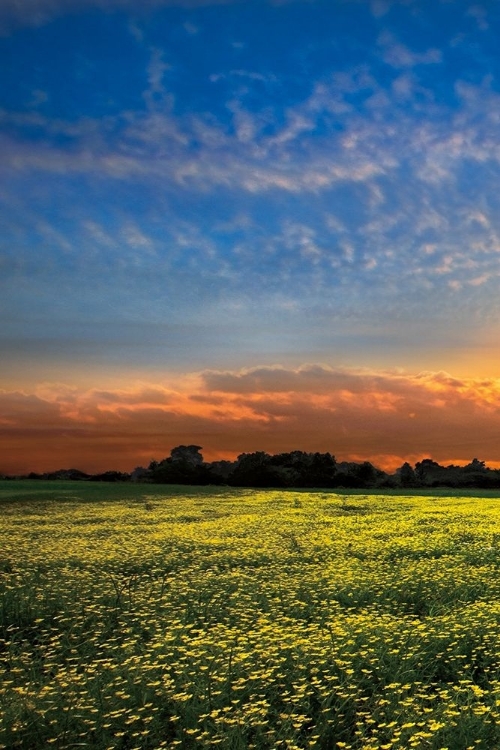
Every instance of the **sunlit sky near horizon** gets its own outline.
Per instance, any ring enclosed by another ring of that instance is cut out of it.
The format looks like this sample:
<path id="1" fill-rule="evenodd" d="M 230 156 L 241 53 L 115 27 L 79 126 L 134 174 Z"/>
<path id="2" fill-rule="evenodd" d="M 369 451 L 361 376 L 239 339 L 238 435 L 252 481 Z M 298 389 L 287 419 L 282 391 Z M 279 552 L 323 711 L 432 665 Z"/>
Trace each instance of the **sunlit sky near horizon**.
<path id="1" fill-rule="evenodd" d="M 178 443 L 199 443 L 206 458 L 233 457 L 244 451 L 329 450 L 340 460 L 369 460 L 388 469 L 429 456 L 444 462 L 466 462 L 474 456 L 500 466 L 500 3 L 445 0 L 148 0 L 2 0 L 0 7 L 0 217 L 0 473 L 76 466 L 86 470 L 128 469 L 166 455 Z"/>

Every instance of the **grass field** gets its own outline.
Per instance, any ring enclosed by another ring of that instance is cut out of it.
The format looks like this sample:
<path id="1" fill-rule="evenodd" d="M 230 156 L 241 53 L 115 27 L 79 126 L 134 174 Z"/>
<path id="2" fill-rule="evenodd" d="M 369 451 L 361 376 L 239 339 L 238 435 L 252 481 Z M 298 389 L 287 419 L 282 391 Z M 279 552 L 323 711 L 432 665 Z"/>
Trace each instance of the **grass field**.
<path id="1" fill-rule="evenodd" d="M 0 483 L 0 748 L 14 749 L 87 748 L 124 750 L 157 748 L 288 749 L 304 748 L 378 750 L 401 749 L 500 750 L 500 499 L 489 497 L 408 496 L 168 487 L 164 486 L 21 481 Z"/>

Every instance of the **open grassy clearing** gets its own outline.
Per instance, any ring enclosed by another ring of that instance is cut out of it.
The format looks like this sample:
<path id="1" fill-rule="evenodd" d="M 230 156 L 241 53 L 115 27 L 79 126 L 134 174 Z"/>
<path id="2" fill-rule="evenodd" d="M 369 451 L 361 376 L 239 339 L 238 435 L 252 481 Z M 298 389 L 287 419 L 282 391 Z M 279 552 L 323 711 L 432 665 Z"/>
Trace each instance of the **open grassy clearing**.
<path id="1" fill-rule="evenodd" d="M 493 497 L 389 496 L 352 493 L 265 491 L 76 483 L 0 482 L 0 746 L 7 748 L 113 748 L 117 750 L 159 748 L 354 748 L 362 750 L 500 748 L 500 500 Z"/>

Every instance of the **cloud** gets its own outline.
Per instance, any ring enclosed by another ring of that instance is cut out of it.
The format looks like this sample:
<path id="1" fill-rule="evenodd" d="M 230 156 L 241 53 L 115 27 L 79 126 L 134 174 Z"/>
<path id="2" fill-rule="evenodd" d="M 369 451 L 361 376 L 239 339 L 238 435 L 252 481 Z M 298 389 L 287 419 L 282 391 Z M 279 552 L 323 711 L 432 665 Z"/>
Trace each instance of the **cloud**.
<path id="1" fill-rule="evenodd" d="M 497 450 L 500 433 L 500 378 L 457 378 L 443 371 L 414 373 L 330 367 L 318 364 L 291 369 L 280 366 L 259 367 L 240 371 L 209 371 L 171 378 L 169 385 L 142 382 L 125 389 L 82 389 L 55 384 L 42 384 L 31 393 L 0 391 L 0 453 L 2 460 L 0 471 L 54 470 L 54 455 L 60 463 L 94 471 L 116 468 L 126 470 L 153 457 L 163 458 L 176 445 L 192 441 L 203 446 L 206 459 L 222 457 L 234 458 L 238 453 L 259 450 L 278 452 L 296 449 L 330 451 L 340 460 L 369 460 L 387 469 L 428 456 L 445 464 L 454 460 L 466 462 L 476 455 L 492 466 L 500 463 Z"/>
<path id="2" fill-rule="evenodd" d="M 423 52 L 414 52 L 404 45 L 397 41 L 393 35 L 387 31 L 383 31 L 379 37 L 378 42 L 379 46 L 383 49 L 383 57 L 384 61 L 393 67 L 398 69 L 405 68 L 412 68 L 418 65 L 436 64 L 442 62 L 442 52 L 435 48 L 430 48 Z"/>
<path id="3" fill-rule="evenodd" d="M 261 125 L 254 114 L 234 107 L 235 137 L 225 133 L 223 129 L 194 116 L 183 122 L 166 112 L 137 113 L 120 133 L 110 136 L 98 121 L 86 119 L 78 123 L 55 122 L 40 116 L 18 116 L 0 112 L 0 118 L 6 123 L 17 124 L 21 136 L 23 128 L 36 127 L 46 138 L 38 143 L 6 136 L 0 146 L 4 167 L 16 173 L 81 174 L 94 178 L 107 177 L 120 181 L 162 182 L 163 190 L 180 188 L 205 192 L 212 187 L 236 188 L 255 193 L 277 190 L 293 193 L 323 191 L 338 183 L 369 182 L 397 166 L 394 157 L 382 151 L 377 155 L 361 150 L 334 150 L 335 138 L 329 157 L 311 141 L 304 141 L 303 146 L 306 156 L 291 158 L 293 143 L 304 129 L 314 129 L 313 120 L 304 120 L 301 114 L 290 116 L 294 121 L 270 139 L 260 136 Z M 62 148 L 57 144 L 60 135 L 74 140 L 72 149 Z M 192 146 L 197 140 L 200 144 L 196 149 Z M 153 96 L 147 92 L 148 100 Z"/>
<path id="4" fill-rule="evenodd" d="M 475 19 L 477 26 L 480 31 L 487 31 L 489 28 L 489 24 L 487 20 L 487 12 L 484 6 L 478 5 L 474 5 L 467 9 L 466 15 Z"/>
<path id="5" fill-rule="evenodd" d="M 171 69 L 171 65 L 165 62 L 163 58 L 164 54 L 163 50 L 156 48 L 151 48 L 151 58 L 147 70 L 148 88 L 143 95 L 149 109 L 155 109 L 160 103 L 170 106 L 172 102 L 172 97 L 168 94 L 163 82 L 165 74 Z"/>
<path id="6" fill-rule="evenodd" d="M 340 185 L 365 185 L 378 205 L 386 201 L 384 190 L 404 179 L 402 172 L 407 170 L 418 182 L 437 190 L 445 184 L 447 191 L 469 159 L 480 168 L 488 163 L 500 164 L 500 151 L 493 132 L 500 113 L 500 106 L 493 94 L 458 81 L 455 89 L 465 105 L 458 111 L 420 102 L 426 116 L 423 122 L 409 110 L 398 111 L 399 127 L 394 126 L 395 107 L 419 102 L 424 90 L 408 72 L 397 76 L 387 88 L 378 83 L 370 71 L 362 67 L 337 73 L 311 85 L 311 95 L 282 111 L 256 111 L 246 108 L 244 98 L 231 97 L 226 106 L 232 114 L 232 131 L 221 119 L 201 114 L 173 115 L 171 95 L 165 90 L 164 75 L 168 69 L 162 50 L 154 48 L 148 69 L 149 87 L 144 95 L 149 103 L 147 111 L 126 112 L 102 120 L 85 117 L 75 122 L 47 118 L 37 112 L 28 113 L 0 112 L 7 134 L 0 146 L 4 167 L 21 176 L 36 172 L 66 176 L 78 174 L 94 180 L 107 178 L 130 184 L 137 182 L 158 187 L 162 194 L 180 189 L 205 193 L 212 189 L 241 190 L 255 196 L 263 193 L 322 194 Z M 244 76 L 258 84 L 263 75 L 237 69 L 232 77 Z M 354 108 L 352 97 L 361 100 Z M 408 206 L 412 214 L 419 207 Z M 36 141 L 28 136 L 35 130 Z M 72 145 L 61 147 L 61 140 Z"/>
<path id="7" fill-rule="evenodd" d="M 274 299 L 281 293 L 282 310 L 299 310 L 289 317 L 290 339 L 308 310 L 327 312 L 319 319 L 323 332 L 340 323 L 350 337 L 353 320 L 379 321 L 416 315 L 433 320 L 431 337 L 447 313 L 462 323 L 475 320 L 477 328 L 499 313 L 495 290 L 500 242 L 500 204 L 496 189 L 500 168 L 498 136 L 500 100 L 490 80 L 478 86 L 462 81 L 448 82 L 453 104 L 431 96 L 419 79 L 417 65 L 438 61 L 432 50 L 410 51 L 385 32 L 380 38 L 381 50 L 400 67 L 380 73 L 379 59 L 322 74 L 294 101 L 279 99 L 280 77 L 263 67 L 253 71 L 247 60 L 212 74 L 225 80 L 210 112 L 176 109 L 168 65 L 176 65 L 172 52 L 150 44 L 147 33 L 130 26 L 150 55 L 143 72 L 147 87 L 140 107 L 101 118 L 83 116 L 76 120 L 46 117 L 44 107 L 30 112 L 0 112 L 3 133 L 0 155 L 8 187 L 1 283 L 6 286 L 23 271 L 38 279 L 59 265 L 58 282 L 79 297 L 75 282 L 93 289 L 101 273 L 114 305 L 123 305 L 126 295 L 114 294 L 127 273 L 137 279 L 137 296 L 146 289 L 146 276 L 155 290 L 158 313 L 168 317 L 188 283 L 196 312 L 209 296 L 242 297 L 241 320 L 253 305 L 275 312 Z M 222 238 L 217 227 L 230 226 L 243 204 L 248 223 Z M 55 10 L 63 5 L 28 1 L 26 7 Z M 162 283 L 172 304 L 157 301 Z M 11 208 L 17 199 L 17 227 Z M 207 68 L 204 92 L 211 90 Z M 242 82 L 252 95 L 241 94 Z M 120 202 L 130 215 L 120 215 Z M 147 308 L 147 292 L 140 303 Z"/>
<path id="8" fill-rule="evenodd" d="M 61 15 L 95 9 L 102 10 L 108 12 L 118 10 L 134 11 L 136 13 L 164 7 L 191 9 L 213 6 L 239 4 L 244 3 L 248 0 L 79 0 L 21 0 L 2 0 L 0 6 L 0 34 L 8 34 L 20 26 L 40 26 Z M 265 0 L 278 5 L 294 2 L 314 2 L 314 0 Z M 188 34 L 196 34 L 197 30 L 194 25 L 187 23 L 184 28 Z M 132 33 L 139 37 L 137 30 Z"/>
<path id="9" fill-rule="evenodd" d="M 381 18 L 389 12 L 390 8 L 390 4 L 389 0 L 371 0 L 371 12 L 375 18 Z"/>
<path id="10" fill-rule="evenodd" d="M 26 103 L 28 107 L 32 108 L 36 108 L 41 105 L 46 103 L 49 99 L 49 96 L 47 92 L 41 89 L 34 89 L 31 93 L 31 99 Z"/>

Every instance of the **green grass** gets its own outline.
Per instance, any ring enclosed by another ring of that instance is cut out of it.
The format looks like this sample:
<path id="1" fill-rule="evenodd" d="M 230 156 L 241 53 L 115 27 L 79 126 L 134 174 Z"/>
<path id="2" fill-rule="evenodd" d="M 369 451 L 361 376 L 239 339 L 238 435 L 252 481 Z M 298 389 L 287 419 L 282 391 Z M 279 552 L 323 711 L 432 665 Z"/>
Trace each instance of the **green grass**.
<path id="1" fill-rule="evenodd" d="M 0 746 L 9 750 L 89 748 L 112 750 L 218 747 L 227 750 L 259 749 L 441 750 L 500 749 L 500 501 L 492 493 L 455 497 L 439 493 L 386 494 L 270 491 L 69 482 L 0 481 Z"/>
<path id="2" fill-rule="evenodd" d="M 242 490 L 221 486 L 162 485 L 124 482 L 109 483 L 84 481 L 50 480 L 0 480 L 0 503 L 45 501 L 52 502 L 78 501 L 86 503 L 108 501 L 135 500 L 139 502 L 148 497 L 174 498 L 191 497 L 236 497 L 240 493 L 248 493 L 246 489 Z M 357 497 L 366 495 L 368 491 L 371 497 L 388 498 L 402 496 L 410 497 L 477 498 L 495 498 L 500 496 L 500 491 L 483 489 L 455 490 L 444 488 L 419 488 L 402 490 L 393 489 L 375 490 L 351 489 L 330 491 L 335 496 Z M 312 490 L 292 490 L 297 494 L 310 494 Z M 328 494 L 329 490 L 313 490 L 312 492 Z"/>
<path id="3" fill-rule="evenodd" d="M 122 482 L 112 483 L 80 481 L 73 481 L 13 480 L 0 480 L 0 503 L 4 502 L 37 501 L 62 502 L 66 501 L 95 502 L 132 499 L 139 501 L 145 497 L 153 496 L 166 497 L 187 496 L 203 497 L 205 495 L 227 494 L 227 488 L 144 484 Z"/>

